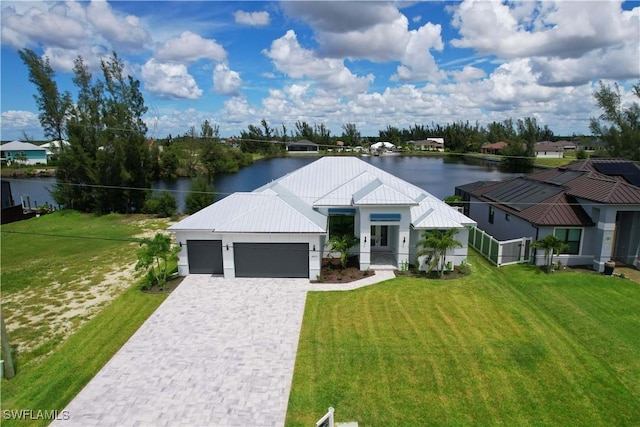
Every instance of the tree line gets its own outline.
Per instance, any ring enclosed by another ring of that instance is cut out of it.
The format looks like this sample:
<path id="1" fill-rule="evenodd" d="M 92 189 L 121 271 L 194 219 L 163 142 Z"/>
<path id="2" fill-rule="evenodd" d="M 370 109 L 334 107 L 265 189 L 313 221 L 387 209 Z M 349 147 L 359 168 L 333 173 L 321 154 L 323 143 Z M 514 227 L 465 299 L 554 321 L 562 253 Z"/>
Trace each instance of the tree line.
<path id="1" fill-rule="evenodd" d="M 72 80 L 77 90 L 75 100 L 70 93 L 58 90 L 55 73 L 47 58 L 42 58 L 28 48 L 18 52 L 29 70 L 29 79 L 36 87 L 38 93 L 34 97 L 40 112 L 39 119 L 46 137 L 60 141 L 68 140 L 68 145 L 61 144 L 57 159 L 56 182 L 52 196 L 59 205 L 82 211 L 105 213 L 112 212 L 141 212 L 153 196 L 150 189 L 153 180 L 181 175 L 200 177 L 197 194 L 202 194 L 204 188 L 212 190 L 211 180 L 216 174 L 232 172 L 252 163 L 254 154 L 262 156 L 279 156 L 285 152 L 285 144 L 290 141 L 304 139 L 325 146 L 336 145 L 339 139 L 346 146 L 366 145 L 382 140 L 402 146 L 408 142 L 437 137 L 444 138 L 446 151 L 455 152 L 477 152 L 485 142 L 507 141 L 506 160 L 518 168 L 533 162 L 535 141 L 554 140 L 555 135 L 546 125 L 540 126 L 535 118 L 509 119 L 482 126 L 477 122 L 461 121 L 448 124 L 415 124 L 407 129 L 390 126 L 380 130 L 377 137 L 363 137 L 354 122 L 342 124 L 342 134 L 333 136 L 326 125 L 297 121 L 291 130 L 285 125 L 273 126 L 264 119 L 221 144 L 218 126 L 205 120 L 197 131 L 193 126 L 182 136 L 155 141 L 147 137 L 147 126 L 142 118 L 148 111 L 140 89 L 140 82 L 125 73 L 124 63 L 115 52 L 100 62 L 100 76 L 94 76 L 81 56 L 74 61 Z M 629 106 L 623 105 L 619 87 L 602 84 L 593 96 L 603 112 L 599 118 L 591 118 L 590 130 L 604 142 L 609 155 L 640 160 L 640 107 L 636 101 Z M 640 83 L 633 88 L 634 95 L 640 99 Z"/>

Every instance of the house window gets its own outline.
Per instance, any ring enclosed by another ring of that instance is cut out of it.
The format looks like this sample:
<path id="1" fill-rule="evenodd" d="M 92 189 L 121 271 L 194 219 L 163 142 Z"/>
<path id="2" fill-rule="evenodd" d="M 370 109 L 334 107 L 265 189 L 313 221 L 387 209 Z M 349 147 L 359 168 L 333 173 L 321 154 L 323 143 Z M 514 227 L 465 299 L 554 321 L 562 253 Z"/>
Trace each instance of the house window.
<path id="1" fill-rule="evenodd" d="M 494 206 L 489 206 L 489 219 L 488 219 L 490 224 L 493 224 L 494 222 L 495 211 L 493 207 Z"/>
<path id="2" fill-rule="evenodd" d="M 354 235 L 355 223 L 355 216 L 351 215 L 329 215 L 329 237 L 336 236 L 350 235 Z"/>
<path id="3" fill-rule="evenodd" d="M 569 246 L 569 249 L 562 253 L 577 255 L 580 250 L 580 245 L 581 235 L 582 229 L 576 228 L 557 228 L 554 233 L 556 237 L 557 237 Z"/>

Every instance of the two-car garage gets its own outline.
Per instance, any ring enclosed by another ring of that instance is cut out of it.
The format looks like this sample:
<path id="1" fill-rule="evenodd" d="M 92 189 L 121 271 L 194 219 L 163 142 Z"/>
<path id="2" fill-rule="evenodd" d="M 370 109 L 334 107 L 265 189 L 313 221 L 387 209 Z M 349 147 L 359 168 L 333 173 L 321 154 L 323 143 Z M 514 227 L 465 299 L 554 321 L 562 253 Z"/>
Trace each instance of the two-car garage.
<path id="1" fill-rule="evenodd" d="M 223 251 L 232 250 L 235 273 L 235 277 L 267 277 L 290 278 L 309 278 L 309 243 L 269 243 L 237 242 L 233 243 L 231 248 L 226 244 L 223 249 L 222 240 L 187 240 L 187 255 L 190 274 L 224 274 L 224 262 Z"/>

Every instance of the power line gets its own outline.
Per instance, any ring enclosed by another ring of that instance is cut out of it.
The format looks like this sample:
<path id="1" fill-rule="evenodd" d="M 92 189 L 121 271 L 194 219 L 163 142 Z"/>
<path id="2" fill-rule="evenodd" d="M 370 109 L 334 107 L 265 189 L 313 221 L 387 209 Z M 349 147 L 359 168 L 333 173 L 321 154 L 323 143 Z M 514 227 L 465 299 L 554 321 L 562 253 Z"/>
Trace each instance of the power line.
<path id="1" fill-rule="evenodd" d="M 229 196 L 237 192 L 216 192 L 170 189 L 152 188 L 125 186 L 114 186 L 95 184 L 76 183 L 66 182 L 57 182 L 50 185 L 66 185 L 71 186 L 103 189 L 122 190 L 144 191 L 161 192 L 165 191 L 178 194 L 187 193 L 206 194 L 216 196 Z M 486 204 L 494 206 L 499 206 L 503 204 L 499 201 L 485 201 L 479 200 L 477 201 L 461 201 L 457 203 L 469 205 L 478 204 Z M 551 202 L 518 202 L 517 205 L 530 206 L 536 205 L 537 206 L 556 205 L 559 203 Z M 299 200 L 299 199 L 308 200 L 312 202 L 316 200 L 320 197 L 310 196 L 309 197 L 280 195 L 279 197 L 285 199 L 289 198 Z M 602 204 L 597 202 L 590 203 L 568 202 L 563 205 L 570 206 L 598 206 Z M 32 183 L 33 179 L 7 178 L 2 178 L 13 181 L 24 182 L 28 182 Z M 444 203 L 444 201 L 432 195 L 438 201 Z M 420 189 L 431 195 L 428 190 Z M 257 192 L 254 194 L 263 194 Z M 494 181 L 497 183 L 502 181 Z"/>
<path id="2" fill-rule="evenodd" d="M 73 235 L 19 231 L 0 229 L 0 233 L 22 235 L 27 235 L 43 237 L 68 238 L 73 239 L 111 241 L 127 243 L 142 243 L 142 239 L 130 238 L 114 238 L 91 236 Z M 203 247 L 222 248 L 223 251 L 226 250 L 236 249 L 233 244 L 225 245 L 221 246 L 212 242 L 219 241 L 219 239 L 213 240 L 212 238 L 211 244 L 203 243 L 199 243 L 197 247 Z M 270 251 L 286 251 L 287 253 L 296 252 L 300 253 L 303 252 L 307 253 L 312 252 L 321 252 L 320 248 L 317 250 L 312 249 L 306 250 L 286 249 L 270 248 Z M 261 248 L 263 243 L 274 243 L 272 242 L 234 242 L 241 243 L 246 249 L 247 245 Z M 478 258 L 487 259 L 481 253 L 475 254 L 467 253 L 466 258 Z M 176 244 L 182 247 L 188 247 L 188 240 L 184 243 L 180 242 Z M 514 255 L 511 259 L 520 259 L 520 255 Z M 321 250 L 328 255 L 332 252 Z M 507 256 L 503 255 L 503 259 Z M 299 242 L 304 244 L 305 242 Z"/>

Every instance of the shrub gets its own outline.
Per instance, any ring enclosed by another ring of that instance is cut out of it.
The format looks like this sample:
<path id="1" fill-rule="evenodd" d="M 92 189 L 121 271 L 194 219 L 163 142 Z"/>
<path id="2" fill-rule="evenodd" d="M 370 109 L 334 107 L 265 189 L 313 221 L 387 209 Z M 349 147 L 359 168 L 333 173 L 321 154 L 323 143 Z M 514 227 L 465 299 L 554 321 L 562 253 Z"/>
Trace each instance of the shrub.
<path id="1" fill-rule="evenodd" d="M 192 214 L 210 205 L 214 202 L 214 191 L 213 187 L 209 182 L 207 178 L 202 176 L 198 176 L 193 181 L 190 190 L 185 199 L 185 214 Z"/>
<path id="2" fill-rule="evenodd" d="M 170 217 L 176 215 L 177 211 L 177 203 L 175 198 L 167 191 L 162 191 L 153 195 L 145 201 L 143 208 L 143 213 L 151 214 L 155 214 L 159 217 Z"/>

